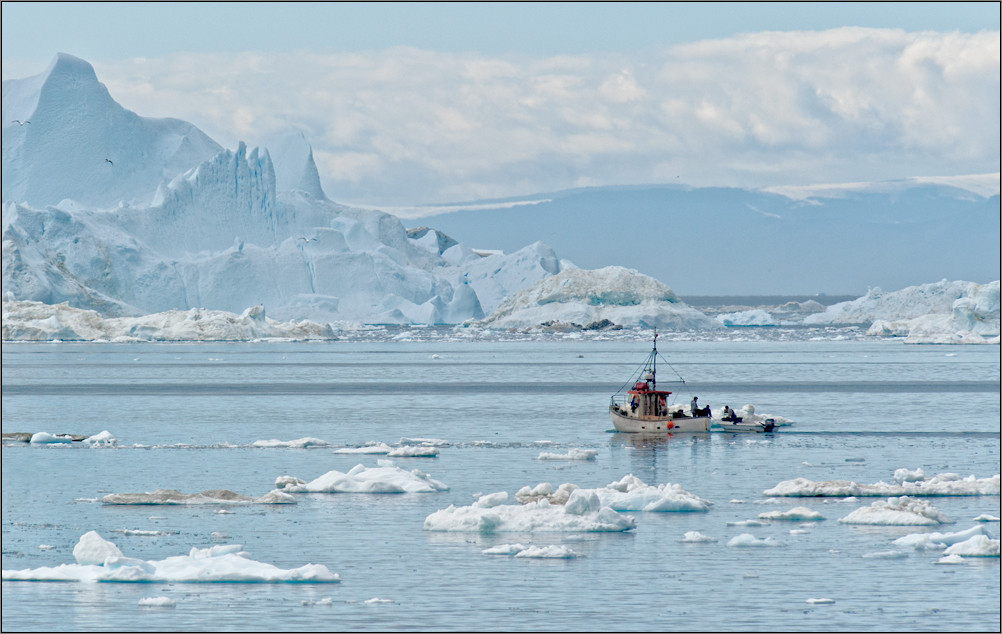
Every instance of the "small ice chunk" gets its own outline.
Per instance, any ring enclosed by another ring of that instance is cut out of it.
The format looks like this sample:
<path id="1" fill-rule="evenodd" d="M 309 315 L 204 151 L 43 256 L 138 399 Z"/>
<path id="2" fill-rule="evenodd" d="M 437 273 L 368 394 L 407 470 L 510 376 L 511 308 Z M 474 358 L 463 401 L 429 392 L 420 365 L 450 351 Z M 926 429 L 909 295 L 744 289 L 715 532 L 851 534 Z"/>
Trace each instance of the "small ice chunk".
<path id="1" fill-rule="evenodd" d="M 791 529 L 788 534 L 795 535 L 801 535 L 810 534 L 810 531 L 802 529 Z"/>
<path id="2" fill-rule="evenodd" d="M 991 539 L 986 535 L 976 535 L 967 540 L 951 545 L 944 552 L 945 556 L 957 555 L 964 557 L 1000 557 L 1000 539 Z"/>
<path id="3" fill-rule="evenodd" d="M 432 458 L 437 457 L 440 453 L 438 448 L 430 445 L 407 445 L 395 448 L 388 452 L 388 456 L 393 457 L 408 457 L 417 458 L 415 457 Z"/>
<path id="4" fill-rule="evenodd" d="M 113 531 L 128 536 L 159 536 L 168 535 L 169 533 L 161 531 L 152 530 L 124 529 L 113 529 Z"/>
<path id="5" fill-rule="evenodd" d="M 894 479 L 896 483 L 901 484 L 905 482 L 920 482 L 924 480 L 925 476 L 923 470 L 920 468 L 914 471 L 903 468 L 895 470 L 894 475 Z"/>
<path id="6" fill-rule="evenodd" d="M 577 514 L 565 512 L 565 507 L 550 504 L 546 498 L 523 505 L 501 505 L 486 509 L 475 505 L 460 507 L 452 506 L 429 515 L 424 522 L 424 531 L 495 533 L 502 532 L 619 532 L 635 528 L 636 522 L 632 517 L 621 515 L 608 507 L 604 507 L 595 512 Z"/>
<path id="7" fill-rule="evenodd" d="M 939 564 L 963 564 L 967 561 L 960 555 L 953 554 L 951 555 L 945 556 L 940 559 L 935 563 Z"/>
<path id="8" fill-rule="evenodd" d="M 731 502 L 729 503 L 736 504 L 743 504 L 747 502 L 745 500 L 733 499 L 729 501 Z"/>
<path id="9" fill-rule="evenodd" d="M 835 599 L 827 598 L 810 598 L 806 600 L 806 603 L 813 605 L 832 604 L 836 603 Z"/>
<path id="10" fill-rule="evenodd" d="M 279 476 L 274 483 L 275 488 L 279 490 L 284 489 L 290 486 L 302 485 L 307 483 L 305 481 L 295 477 L 289 476 Z"/>
<path id="11" fill-rule="evenodd" d="M 482 554 L 489 555 L 509 555 L 507 556 L 515 555 L 525 550 L 527 547 L 519 543 L 514 544 L 503 544 L 486 549 L 482 551 Z"/>
<path id="12" fill-rule="evenodd" d="M 771 537 L 767 537 L 764 539 L 759 539 L 748 533 L 744 533 L 729 540 L 725 546 L 730 547 L 782 547 L 787 545 L 786 542 L 781 541 Z"/>
<path id="13" fill-rule="evenodd" d="M 504 491 L 494 493 L 480 496 L 476 504 L 478 507 L 487 509 L 504 504 L 508 499 L 508 493 Z"/>
<path id="14" fill-rule="evenodd" d="M 310 482 L 285 486 L 284 490 L 293 493 L 418 493 L 444 491 L 449 490 L 449 486 L 416 469 L 407 471 L 396 466 L 380 466 L 373 468 L 367 468 L 360 463 L 346 473 L 332 470 Z"/>
<path id="15" fill-rule="evenodd" d="M 565 505 L 565 513 L 576 515 L 583 515 L 589 513 L 598 512 L 603 506 L 599 497 L 595 492 L 583 489 L 579 489 L 572 492 L 568 500 Z"/>
<path id="16" fill-rule="evenodd" d="M 85 445 L 92 447 L 110 447 L 115 445 L 117 439 L 108 431 L 106 430 L 87 438 L 82 441 Z"/>
<path id="17" fill-rule="evenodd" d="M 868 507 L 862 507 L 853 511 L 847 516 L 838 520 L 839 523 L 848 524 L 881 525 L 903 525 L 908 526 L 935 525 L 953 523 L 951 519 L 941 513 L 931 504 L 924 500 L 904 496 L 897 498 L 890 498 L 886 501 L 875 501 Z"/>
<path id="18" fill-rule="evenodd" d="M 597 460 L 598 451 L 593 449 L 585 449 L 571 448 L 566 454 L 562 454 L 546 452 L 542 452 L 538 455 L 537 460 L 548 461 L 568 461 L 593 460 Z"/>
<path id="19" fill-rule="evenodd" d="M 326 597 L 316 601 L 314 605 L 321 606 L 333 606 L 333 601 L 332 597 Z"/>
<path id="20" fill-rule="evenodd" d="M 395 600 L 390 599 L 372 598 L 362 602 L 366 605 L 376 605 L 391 604 L 396 603 Z"/>
<path id="21" fill-rule="evenodd" d="M 986 514 L 981 514 L 972 521 L 983 522 L 999 522 L 1001 518 Z"/>
<path id="22" fill-rule="evenodd" d="M 554 559 L 571 559 L 580 557 L 580 554 L 565 546 L 557 545 L 544 546 L 546 547 L 531 546 L 515 554 L 515 558 L 531 558 Z"/>
<path id="23" fill-rule="evenodd" d="M 215 531 L 211 533 L 212 538 L 214 539 L 221 540 L 230 538 L 230 535 L 223 533 L 219 531 Z"/>
<path id="24" fill-rule="evenodd" d="M 773 511 L 762 513 L 758 515 L 758 519 L 793 521 L 813 521 L 826 519 L 821 514 L 809 508 L 800 506 L 791 509 L 787 511 Z"/>
<path id="25" fill-rule="evenodd" d="M 219 515 L 232 514 L 236 514 L 234 513 L 236 512 L 225 509 L 219 509 L 212 512 L 215 514 Z"/>
<path id="26" fill-rule="evenodd" d="M 873 559 L 897 559 L 909 557 L 909 551 L 893 550 L 890 551 L 884 551 L 868 553 L 862 555 L 862 558 Z"/>
<path id="27" fill-rule="evenodd" d="M 39 432 L 32 435 L 30 442 L 32 444 L 61 444 L 72 443 L 72 436 L 68 435 L 59 436 L 45 432 Z"/>
<path id="28" fill-rule="evenodd" d="M 74 548 L 73 554 L 78 564 L 83 565 L 102 565 L 107 558 L 114 556 L 119 557 L 124 556 L 122 552 L 116 545 L 109 541 L 103 539 L 97 532 L 92 530 L 84 534 Z"/>
<path id="29" fill-rule="evenodd" d="M 55 548 L 55 546 L 51 545 L 42 544 L 37 547 L 41 550 L 47 551 Z"/>
<path id="30" fill-rule="evenodd" d="M 708 543 L 717 542 L 717 539 L 707 536 L 697 531 L 690 531 L 685 533 L 683 539 L 679 540 L 680 543 Z"/>
<path id="31" fill-rule="evenodd" d="M 176 604 L 174 600 L 168 597 L 161 596 L 159 597 L 146 597 L 139 600 L 138 605 L 144 607 L 149 607 L 172 608 L 176 606 Z"/>
<path id="32" fill-rule="evenodd" d="M 727 522 L 726 525 L 734 527 L 754 527 L 767 526 L 771 524 L 766 521 L 752 520 L 742 520 L 744 521 Z"/>
<path id="33" fill-rule="evenodd" d="M 896 546 L 911 547 L 918 549 L 941 549 L 947 546 L 967 540 L 976 535 L 986 535 L 987 533 L 983 525 L 979 525 L 967 530 L 950 533 L 941 533 L 937 532 L 927 533 L 914 533 L 898 538 L 893 542 Z"/>

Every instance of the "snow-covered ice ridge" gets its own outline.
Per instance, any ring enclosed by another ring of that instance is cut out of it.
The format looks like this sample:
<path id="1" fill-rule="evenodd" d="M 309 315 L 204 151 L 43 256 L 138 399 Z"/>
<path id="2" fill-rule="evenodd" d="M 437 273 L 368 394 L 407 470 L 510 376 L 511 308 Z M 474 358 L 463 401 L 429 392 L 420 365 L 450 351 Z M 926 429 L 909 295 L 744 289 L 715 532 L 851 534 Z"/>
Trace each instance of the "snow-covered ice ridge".
<path id="1" fill-rule="evenodd" d="M 804 319 L 804 324 L 869 324 L 867 335 L 905 337 L 905 343 L 999 343 L 1000 327 L 1000 284 L 998 280 L 985 284 L 961 281 L 950 282 L 944 279 L 940 282 L 909 287 L 895 292 L 886 293 L 878 288 L 871 289 L 867 294 L 853 301 L 835 304 L 822 313 L 810 315 Z"/>
<path id="2" fill-rule="evenodd" d="M 270 148 L 225 150 L 187 121 L 143 118 L 117 104 L 87 61 L 59 53 L 42 75 L 3 82 L 3 291 L 14 298 L 95 310 L 103 316 L 127 317 L 204 307 L 236 314 L 263 304 L 274 318 L 318 321 L 352 320 L 373 323 L 455 323 L 482 318 L 510 295 L 562 270 L 552 248 L 538 242 L 512 254 L 480 254 L 434 230 L 406 230 L 396 217 L 378 211 L 353 209 L 331 202 L 322 189 L 309 143 L 300 135 Z"/>
<path id="3" fill-rule="evenodd" d="M 681 301 L 669 287 L 655 279 L 632 270 L 617 266 L 610 266 L 601 269 L 589 270 L 568 267 L 552 276 L 546 277 L 502 302 L 492 314 L 477 325 L 492 329 L 556 328 L 565 330 L 602 328 L 614 325 L 629 327 L 691 329 L 710 329 L 721 328 L 718 323 Z"/>
<path id="4" fill-rule="evenodd" d="M 77 563 L 31 569 L 2 571 L 2 581 L 151 582 L 200 583 L 234 582 L 239 583 L 338 583 L 341 579 L 322 564 L 309 564 L 293 569 L 282 569 L 273 565 L 253 560 L 241 545 L 219 545 L 201 549 L 193 547 L 188 555 L 169 557 L 163 560 L 144 560 L 125 556 L 115 544 L 103 539 L 95 530 L 82 535 L 73 552 Z M 146 603 L 146 605 L 166 605 L 163 603 Z"/>

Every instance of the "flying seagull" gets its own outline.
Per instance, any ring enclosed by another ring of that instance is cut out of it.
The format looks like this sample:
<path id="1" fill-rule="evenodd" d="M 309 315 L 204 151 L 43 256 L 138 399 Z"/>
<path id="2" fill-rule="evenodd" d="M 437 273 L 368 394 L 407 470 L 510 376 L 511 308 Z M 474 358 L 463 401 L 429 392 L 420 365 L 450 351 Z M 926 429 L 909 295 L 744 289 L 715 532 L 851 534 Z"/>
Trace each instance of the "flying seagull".
<path id="1" fill-rule="evenodd" d="M 308 243 L 312 241 L 316 241 L 319 239 L 317 238 L 310 238 L 300 237 L 296 239 L 299 240 L 303 240 Z"/>
<path id="2" fill-rule="evenodd" d="M 113 167 L 114 163 L 111 160 L 106 158 L 104 161 L 110 163 Z"/>
<path id="3" fill-rule="evenodd" d="M 27 123 L 28 124 L 32 123 L 31 122 L 27 120 L 23 122 L 22 122 L 19 120 L 13 120 L 12 123 L 17 123 L 21 126 L 22 126 Z"/>

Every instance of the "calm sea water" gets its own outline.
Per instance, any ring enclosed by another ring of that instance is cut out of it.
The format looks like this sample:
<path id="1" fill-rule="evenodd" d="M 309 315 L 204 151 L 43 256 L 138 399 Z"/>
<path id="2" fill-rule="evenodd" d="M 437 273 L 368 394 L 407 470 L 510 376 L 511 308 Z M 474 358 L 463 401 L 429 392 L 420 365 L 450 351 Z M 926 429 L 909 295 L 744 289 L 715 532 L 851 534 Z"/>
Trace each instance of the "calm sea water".
<path id="1" fill-rule="evenodd" d="M 240 543 L 256 559 L 287 568 L 319 562 L 343 577 L 340 585 L 2 583 L 2 625 L 7 630 L 309 629 L 802 630 L 999 630 L 1000 560 L 938 567 L 939 552 L 917 552 L 904 559 L 864 559 L 863 554 L 892 549 L 891 540 L 917 529 L 843 526 L 834 521 L 863 504 L 812 498 L 759 506 L 763 490 L 790 478 L 890 481 L 897 467 L 989 477 L 1000 469 L 999 347 L 908 346 L 888 341 L 673 342 L 664 346 L 672 366 L 686 378 L 703 404 L 738 407 L 747 403 L 797 422 L 775 434 L 736 436 L 716 433 L 651 440 L 611 433 L 606 404 L 649 350 L 644 341 L 443 342 L 439 341 L 305 344 L 3 345 L 2 431 L 94 434 L 107 428 L 118 440 L 118 449 L 5 444 L 2 450 L 3 569 L 19 569 L 73 562 L 72 549 L 82 533 L 95 529 L 131 556 L 155 560 L 218 543 Z M 633 513 L 638 527 L 627 534 L 445 535 L 423 532 L 423 518 L 441 508 L 472 503 L 474 495 L 547 482 L 599 487 L 630 473 L 654 484 L 671 481 L 716 504 L 709 513 Z M 407 495 L 303 495 L 298 505 L 235 507 L 230 515 L 215 514 L 212 507 L 113 507 L 75 500 L 165 487 L 190 492 L 222 488 L 261 496 L 281 474 L 310 480 L 332 469 L 375 465 L 377 457 L 334 455 L 330 448 L 260 450 L 249 445 L 260 439 L 292 440 L 308 435 L 346 446 L 424 436 L 452 442 L 436 459 L 397 459 L 398 466 L 420 469 L 453 487 L 446 493 Z M 512 542 L 567 545 L 585 556 L 574 560 L 525 560 L 481 555 L 486 547 Z M 788 522 L 750 529 L 725 524 L 800 505 L 818 510 L 828 519 L 795 536 Z M 1000 516 L 999 497 L 932 498 L 936 507 L 958 522 L 945 530 L 966 530 L 982 512 Z M 570 446 L 598 449 L 596 462 L 556 463 L 534 460 L 541 450 L 565 453 Z M 727 549 L 727 539 L 744 532 L 783 540 L 785 548 Z M 137 601 L 150 595 L 175 598 L 175 609 L 139 608 Z M 679 544 L 683 533 L 696 530 L 720 540 L 710 544 Z M 123 536 L 114 529 L 175 531 L 162 537 Z M 303 602 L 331 596 L 332 606 L 303 606 Z M 808 605 L 807 598 L 835 598 L 832 605 Z M 375 597 L 396 601 L 382 606 L 361 603 Z"/>

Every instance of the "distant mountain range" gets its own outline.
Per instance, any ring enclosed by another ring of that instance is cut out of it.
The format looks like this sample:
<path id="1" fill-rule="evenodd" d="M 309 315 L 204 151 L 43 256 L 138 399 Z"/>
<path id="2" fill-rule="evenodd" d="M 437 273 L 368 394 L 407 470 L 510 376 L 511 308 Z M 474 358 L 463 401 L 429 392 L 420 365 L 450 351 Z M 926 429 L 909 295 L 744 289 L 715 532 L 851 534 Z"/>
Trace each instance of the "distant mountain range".
<path id="1" fill-rule="evenodd" d="M 873 285 L 893 290 L 938 279 L 988 281 L 1000 278 L 1000 198 L 945 185 L 909 182 L 879 184 L 871 190 L 846 191 L 839 197 L 817 197 L 797 200 L 775 193 L 734 188 L 692 188 L 680 186 L 642 186 L 586 188 L 500 201 L 478 201 L 453 205 L 459 211 L 406 221 L 406 227 L 431 226 L 478 248 L 512 251 L 534 240 L 542 240 L 577 265 L 589 269 L 619 264 L 664 281 L 681 295 L 813 295 L 818 293 L 860 295 Z M 489 209 L 482 208 L 530 200 L 543 202 Z"/>

